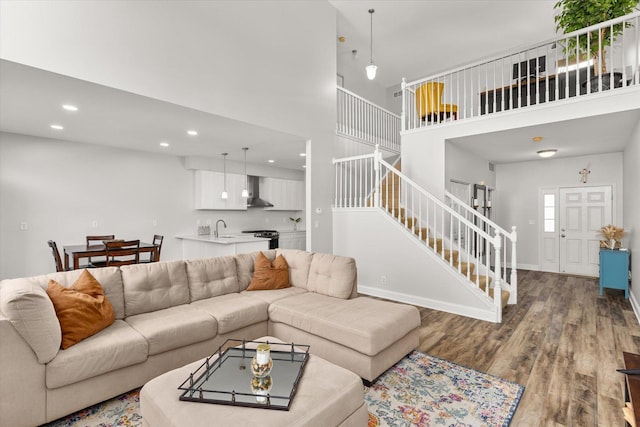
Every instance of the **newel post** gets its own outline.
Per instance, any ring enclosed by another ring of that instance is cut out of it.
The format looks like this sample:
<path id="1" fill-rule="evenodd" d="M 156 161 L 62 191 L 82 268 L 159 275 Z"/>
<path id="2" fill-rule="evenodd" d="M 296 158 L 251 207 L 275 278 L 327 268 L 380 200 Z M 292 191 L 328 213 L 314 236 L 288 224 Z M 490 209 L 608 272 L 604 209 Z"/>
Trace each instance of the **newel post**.
<path id="1" fill-rule="evenodd" d="M 401 85 L 402 99 L 401 121 L 401 131 L 407 130 L 406 129 L 406 121 L 405 123 L 406 117 L 406 81 L 404 77 L 403 76 Z"/>
<path id="2" fill-rule="evenodd" d="M 516 226 L 512 226 L 512 230 L 511 237 L 512 245 L 511 252 L 512 250 L 511 263 L 511 270 L 510 283 L 511 287 L 510 296 L 510 304 L 517 304 L 517 262 L 516 251 L 517 235 Z"/>
<path id="3" fill-rule="evenodd" d="M 374 161 L 374 169 L 375 175 L 374 184 L 375 182 L 374 191 L 374 207 L 379 208 L 380 206 L 380 165 L 381 153 L 379 150 L 379 146 L 377 143 L 375 146 L 373 161 Z"/>
<path id="4" fill-rule="evenodd" d="M 502 292 L 502 278 L 501 263 L 502 241 L 500 233 L 498 230 L 496 230 L 494 239 L 495 257 L 495 274 L 494 297 L 494 303 L 497 308 L 497 323 L 501 322 L 502 312 Z"/>

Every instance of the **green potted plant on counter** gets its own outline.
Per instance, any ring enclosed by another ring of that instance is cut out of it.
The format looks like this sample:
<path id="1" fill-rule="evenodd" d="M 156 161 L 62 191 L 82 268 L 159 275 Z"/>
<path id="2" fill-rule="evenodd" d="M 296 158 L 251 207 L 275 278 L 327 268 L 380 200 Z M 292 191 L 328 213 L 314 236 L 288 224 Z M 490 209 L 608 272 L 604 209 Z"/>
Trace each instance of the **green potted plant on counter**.
<path id="1" fill-rule="evenodd" d="M 638 0 L 559 0 L 553 7 L 560 11 L 554 18 L 556 25 L 556 31 L 561 31 L 566 34 L 622 16 L 632 13 L 638 7 Z M 591 80 L 591 92 L 597 91 L 599 87 L 599 80 L 602 79 L 602 88 L 607 89 L 611 88 L 610 76 L 607 72 L 605 49 L 622 33 L 624 26 L 630 26 L 630 23 L 611 25 L 578 37 L 571 37 L 566 40 L 567 44 L 564 48 L 565 54 L 578 58 L 585 56 L 593 59 L 594 68 Z M 622 85 L 622 73 L 614 73 L 614 83 L 616 87 Z"/>
<path id="2" fill-rule="evenodd" d="M 297 217 L 297 218 L 290 217 L 289 219 L 293 222 L 293 230 L 296 231 L 297 231 L 297 226 L 300 221 L 301 221 L 301 217 Z"/>

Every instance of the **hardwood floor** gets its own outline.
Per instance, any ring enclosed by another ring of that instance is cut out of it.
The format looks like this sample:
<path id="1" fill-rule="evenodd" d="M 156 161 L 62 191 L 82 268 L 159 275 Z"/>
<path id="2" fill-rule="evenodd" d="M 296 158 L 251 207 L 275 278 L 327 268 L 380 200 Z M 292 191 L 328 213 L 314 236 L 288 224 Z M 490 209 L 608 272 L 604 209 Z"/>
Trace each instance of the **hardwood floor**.
<path id="1" fill-rule="evenodd" d="M 502 324 L 495 324 L 428 309 L 420 308 L 422 320 L 419 350 L 488 373 L 522 384 L 526 388 L 511 425 L 517 426 L 623 426 L 623 376 L 614 370 L 623 367 L 622 351 L 640 353 L 640 327 L 629 302 L 622 291 L 607 289 L 600 298 L 597 279 L 518 270 L 518 304 L 509 306 L 504 311 Z"/>

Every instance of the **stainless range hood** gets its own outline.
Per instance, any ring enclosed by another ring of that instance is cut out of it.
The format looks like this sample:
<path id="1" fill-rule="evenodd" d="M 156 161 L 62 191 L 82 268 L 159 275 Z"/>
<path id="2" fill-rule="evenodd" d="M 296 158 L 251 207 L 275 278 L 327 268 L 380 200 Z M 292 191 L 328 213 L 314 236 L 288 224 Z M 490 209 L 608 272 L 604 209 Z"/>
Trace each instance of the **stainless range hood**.
<path id="1" fill-rule="evenodd" d="M 274 205 L 267 201 L 260 198 L 259 187 L 259 176 L 247 176 L 248 184 L 248 188 L 249 196 L 247 200 L 247 207 L 273 207 Z"/>

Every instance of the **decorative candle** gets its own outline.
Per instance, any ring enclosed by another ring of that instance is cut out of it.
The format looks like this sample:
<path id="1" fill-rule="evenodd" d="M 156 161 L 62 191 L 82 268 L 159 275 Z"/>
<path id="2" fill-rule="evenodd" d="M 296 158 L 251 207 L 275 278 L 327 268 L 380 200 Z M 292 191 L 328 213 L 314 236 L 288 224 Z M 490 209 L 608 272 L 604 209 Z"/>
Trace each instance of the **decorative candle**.
<path id="1" fill-rule="evenodd" d="M 267 344 L 259 344 L 256 349 L 256 353 L 252 360 L 251 365 L 251 369 L 253 374 L 257 377 L 263 377 L 269 375 L 273 366 L 273 362 L 270 356 L 270 346 Z"/>
<path id="2" fill-rule="evenodd" d="M 257 352 L 256 356 L 257 362 L 260 365 L 264 365 L 268 364 L 270 357 L 270 346 L 267 344 L 260 344 L 257 348 Z"/>

